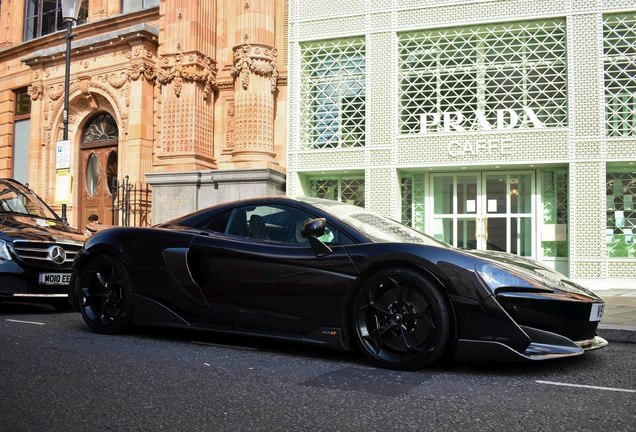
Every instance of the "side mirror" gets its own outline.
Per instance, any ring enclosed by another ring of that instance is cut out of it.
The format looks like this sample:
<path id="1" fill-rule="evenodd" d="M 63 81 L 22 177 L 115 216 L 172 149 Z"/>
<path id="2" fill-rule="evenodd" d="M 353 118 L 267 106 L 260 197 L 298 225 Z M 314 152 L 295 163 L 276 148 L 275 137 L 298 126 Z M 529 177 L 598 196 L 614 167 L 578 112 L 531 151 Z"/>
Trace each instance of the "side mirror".
<path id="1" fill-rule="evenodd" d="M 326 219 L 322 218 L 316 218 L 305 223 L 301 230 L 301 236 L 308 239 L 313 251 L 314 251 L 315 255 L 319 257 L 329 255 L 333 250 L 318 238 L 325 234 L 326 223 Z"/>
<path id="2" fill-rule="evenodd" d="M 301 236 L 304 238 L 308 238 L 312 236 L 319 237 L 323 235 L 325 230 L 326 223 L 326 219 L 322 218 L 318 218 L 309 221 L 304 224 L 301 230 Z"/>

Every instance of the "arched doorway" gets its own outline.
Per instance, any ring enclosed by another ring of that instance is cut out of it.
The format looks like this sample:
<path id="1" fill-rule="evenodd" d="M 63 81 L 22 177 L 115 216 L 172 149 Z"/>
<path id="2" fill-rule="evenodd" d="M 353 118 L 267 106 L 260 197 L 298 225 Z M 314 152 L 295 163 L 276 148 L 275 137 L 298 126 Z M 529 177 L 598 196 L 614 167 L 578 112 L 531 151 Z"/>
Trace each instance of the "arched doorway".
<path id="1" fill-rule="evenodd" d="M 97 215 L 100 223 L 107 224 L 112 224 L 112 199 L 111 188 L 117 187 L 118 157 L 118 127 L 113 117 L 107 113 L 100 113 L 90 120 L 84 129 L 80 146 L 81 159 L 80 176 L 80 227 L 86 226 L 90 215 Z"/>

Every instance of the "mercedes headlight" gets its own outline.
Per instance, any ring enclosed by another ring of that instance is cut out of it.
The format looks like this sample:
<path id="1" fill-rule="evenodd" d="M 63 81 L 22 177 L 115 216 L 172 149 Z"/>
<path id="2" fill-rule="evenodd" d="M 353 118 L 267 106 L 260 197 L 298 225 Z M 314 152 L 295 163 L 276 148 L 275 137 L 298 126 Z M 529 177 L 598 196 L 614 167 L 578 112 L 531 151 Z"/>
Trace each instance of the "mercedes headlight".
<path id="1" fill-rule="evenodd" d="M 10 260 L 12 259 L 7 246 L 7 242 L 4 240 L 0 240 L 0 260 Z"/>

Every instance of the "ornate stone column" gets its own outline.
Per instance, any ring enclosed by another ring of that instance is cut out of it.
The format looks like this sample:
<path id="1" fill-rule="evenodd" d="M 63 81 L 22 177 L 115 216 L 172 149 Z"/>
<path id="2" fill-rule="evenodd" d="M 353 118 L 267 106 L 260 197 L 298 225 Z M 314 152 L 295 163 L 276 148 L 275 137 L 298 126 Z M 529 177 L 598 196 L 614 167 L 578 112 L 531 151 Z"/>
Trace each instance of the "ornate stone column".
<path id="1" fill-rule="evenodd" d="M 158 144 L 155 150 L 156 159 L 153 165 L 154 171 L 162 171 L 216 169 L 216 161 L 214 157 L 214 92 L 216 88 L 216 62 L 213 57 L 215 50 L 216 2 L 162 2 L 161 11 L 165 23 L 159 38 L 159 70 L 157 78 L 161 91 L 158 109 L 161 113 L 161 123 Z"/>
<path id="2" fill-rule="evenodd" d="M 277 165 L 274 149 L 274 96 L 278 75 L 276 56 L 274 27 L 275 7 L 275 0 L 250 0 L 242 2 L 241 11 L 237 17 L 236 40 L 243 43 L 233 48 L 233 67 L 231 72 L 234 79 L 234 147 L 232 151 L 231 163 L 263 163 Z"/>

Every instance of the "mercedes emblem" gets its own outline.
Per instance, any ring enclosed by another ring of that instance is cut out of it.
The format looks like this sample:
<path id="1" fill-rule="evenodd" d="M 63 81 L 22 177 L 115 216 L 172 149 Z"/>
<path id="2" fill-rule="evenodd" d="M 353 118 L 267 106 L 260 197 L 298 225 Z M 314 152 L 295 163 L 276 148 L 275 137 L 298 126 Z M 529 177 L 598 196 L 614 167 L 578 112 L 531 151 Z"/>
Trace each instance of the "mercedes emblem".
<path id="1" fill-rule="evenodd" d="M 66 253 L 64 249 L 62 247 L 55 245 L 56 246 L 51 246 L 48 250 L 47 258 L 57 264 L 61 264 L 65 262 L 66 260 Z"/>

